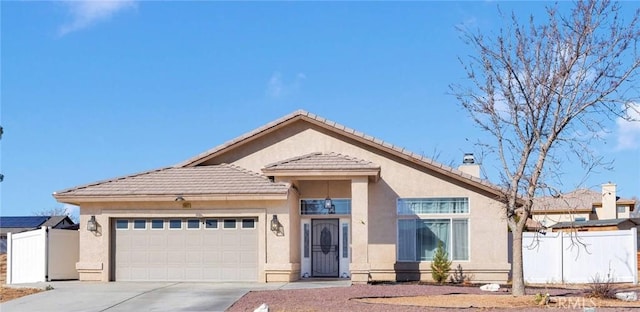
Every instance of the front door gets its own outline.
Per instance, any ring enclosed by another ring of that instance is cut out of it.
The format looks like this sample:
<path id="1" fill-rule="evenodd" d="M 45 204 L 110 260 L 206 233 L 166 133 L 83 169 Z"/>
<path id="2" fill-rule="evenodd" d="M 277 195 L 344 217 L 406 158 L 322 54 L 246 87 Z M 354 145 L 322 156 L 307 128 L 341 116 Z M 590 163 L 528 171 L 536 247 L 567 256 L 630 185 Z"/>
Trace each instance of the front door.
<path id="1" fill-rule="evenodd" d="M 314 219 L 312 223 L 312 277 L 339 277 L 339 219 Z"/>

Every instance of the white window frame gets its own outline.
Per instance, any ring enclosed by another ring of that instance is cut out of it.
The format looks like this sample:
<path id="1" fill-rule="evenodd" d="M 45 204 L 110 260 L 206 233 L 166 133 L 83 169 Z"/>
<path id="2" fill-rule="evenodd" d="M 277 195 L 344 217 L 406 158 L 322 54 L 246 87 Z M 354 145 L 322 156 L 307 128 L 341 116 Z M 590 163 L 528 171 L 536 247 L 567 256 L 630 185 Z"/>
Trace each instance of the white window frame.
<path id="1" fill-rule="evenodd" d="M 257 220 L 254 218 L 242 218 L 240 221 L 240 228 L 246 230 L 253 230 L 257 228 Z M 249 221 L 249 220 L 253 222 L 253 227 L 245 227 L 244 222 L 245 220 Z"/>
<path id="2" fill-rule="evenodd" d="M 238 221 L 237 219 L 227 218 L 225 220 L 224 218 L 222 224 L 223 222 L 222 229 L 225 230 L 233 230 L 238 229 Z M 234 228 L 226 227 L 226 221 L 234 221 Z"/>
<path id="3" fill-rule="evenodd" d="M 399 260 L 400 248 L 399 240 L 400 236 L 399 220 L 448 220 L 449 224 L 449 236 L 451 239 L 447 252 L 449 260 L 462 263 L 471 262 L 471 252 L 472 248 L 471 233 L 471 220 L 472 202 L 471 198 L 463 196 L 438 196 L 436 197 L 421 197 L 397 198 L 396 203 L 396 261 L 408 263 L 414 262 L 433 262 L 429 260 L 421 260 L 417 259 L 411 260 Z M 417 214 L 399 214 L 399 206 L 400 200 L 407 200 L 414 199 L 418 200 L 435 199 L 443 199 L 446 198 L 467 198 L 467 212 L 457 213 L 439 213 Z M 467 260 L 453 260 L 453 220 L 466 220 L 467 224 Z"/>
<path id="4" fill-rule="evenodd" d="M 181 219 L 169 219 L 168 222 L 168 229 L 171 230 L 178 231 L 183 229 L 183 220 Z M 180 221 L 180 227 L 178 228 L 173 228 L 171 225 L 172 221 L 176 221 L 176 220 Z"/>
<path id="5" fill-rule="evenodd" d="M 196 219 L 190 218 L 191 219 L 186 219 L 186 229 L 191 231 L 200 230 L 201 228 L 201 221 L 200 219 Z M 190 221 L 197 221 L 198 226 L 194 228 L 192 227 L 190 227 Z"/>
<path id="6" fill-rule="evenodd" d="M 115 220 L 115 226 L 116 230 L 120 230 L 121 231 L 130 229 L 129 228 L 129 220 L 127 219 L 119 219 Z M 126 228 L 122 228 L 118 227 L 118 223 L 123 221 L 126 222 L 127 227 Z"/>
<path id="7" fill-rule="evenodd" d="M 216 230 L 220 229 L 220 220 L 216 218 L 205 218 L 204 223 L 204 229 L 207 230 Z M 208 221 L 214 221 L 216 222 L 216 226 L 214 227 L 208 227 L 207 224 Z"/>
<path id="8" fill-rule="evenodd" d="M 165 220 L 161 219 L 151 219 L 150 222 L 150 230 L 164 230 L 165 226 Z M 154 221 L 160 221 L 162 226 L 159 228 L 154 228 Z"/>
<path id="9" fill-rule="evenodd" d="M 147 220 L 145 219 L 133 219 L 131 223 L 133 224 L 132 229 L 136 231 L 142 231 L 147 229 Z M 136 224 L 138 221 L 143 221 L 143 223 L 144 227 L 142 228 L 138 228 L 137 229 Z"/>

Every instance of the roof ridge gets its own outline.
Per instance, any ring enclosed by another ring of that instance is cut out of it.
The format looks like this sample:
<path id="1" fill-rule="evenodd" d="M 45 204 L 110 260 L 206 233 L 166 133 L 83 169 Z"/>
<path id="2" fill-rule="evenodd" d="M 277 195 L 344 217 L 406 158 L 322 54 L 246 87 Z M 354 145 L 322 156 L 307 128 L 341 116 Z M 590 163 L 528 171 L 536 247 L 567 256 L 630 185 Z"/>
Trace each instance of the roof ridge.
<path id="1" fill-rule="evenodd" d="M 108 183 L 129 178 L 132 178 L 157 172 L 163 171 L 171 169 L 174 169 L 174 167 L 163 167 L 160 168 L 149 170 L 127 175 L 120 176 L 109 179 L 105 179 L 90 183 L 82 185 L 53 192 L 53 195 L 55 195 L 86 188 L 106 183 Z"/>
<path id="2" fill-rule="evenodd" d="M 227 163 L 223 163 L 219 165 L 213 165 L 216 166 L 225 166 L 225 167 L 233 169 L 262 179 L 275 184 L 288 185 L 288 183 L 271 181 L 268 177 L 262 174 L 258 173 L 237 165 Z"/>
<path id="3" fill-rule="evenodd" d="M 421 155 L 412 152 L 403 147 L 397 146 L 372 136 L 366 134 L 306 111 L 299 109 L 265 125 L 206 151 L 175 166 L 182 167 L 186 167 L 206 161 L 208 157 L 218 152 L 250 138 L 258 135 L 270 129 L 297 118 L 305 118 L 312 122 L 319 123 L 325 127 L 328 127 L 347 136 L 354 136 L 388 152 L 397 153 L 414 161 L 420 162 L 429 169 L 435 171 L 442 170 L 445 175 L 448 173 L 466 180 L 476 183 L 493 190 L 496 195 L 505 192 L 503 188 L 484 179 L 470 175 Z"/>

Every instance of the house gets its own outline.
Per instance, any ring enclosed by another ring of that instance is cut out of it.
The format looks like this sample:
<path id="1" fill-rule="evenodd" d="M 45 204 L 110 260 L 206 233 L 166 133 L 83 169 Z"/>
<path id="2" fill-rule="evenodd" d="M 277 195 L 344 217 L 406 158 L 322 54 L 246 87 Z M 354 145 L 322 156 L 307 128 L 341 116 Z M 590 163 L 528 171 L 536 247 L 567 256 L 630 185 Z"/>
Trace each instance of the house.
<path id="1" fill-rule="evenodd" d="M 635 210 L 636 201 L 632 199 L 623 199 L 617 196 L 616 191 L 616 184 L 608 183 L 602 185 L 601 191 L 597 191 L 586 189 L 580 189 L 564 194 L 536 198 L 532 207 L 532 222 L 529 223 L 530 228 L 547 227 L 557 223 L 592 221 L 593 220 L 604 220 L 627 219 L 631 217 L 631 213 Z"/>
<path id="2" fill-rule="evenodd" d="M 51 228 L 60 229 L 67 228 L 76 224 L 67 216 L 0 216 L 0 253 L 6 253 L 7 243 L 7 235 L 9 232 L 14 233 L 18 233 L 39 228 L 43 226 Z"/>
<path id="3" fill-rule="evenodd" d="M 80 206 L 80 259 L 76 266 L 81 280 L 116 281 L 239 281 L 280 282 L 319 277 L 349 279 L 354 283 L 402 280 L 431 280 L 430 264 L 439 241 L 443 243 L 455 266 L 459 265 L 478 282 L 506 282 L 510 271 L 507 254 L 507 227 L 497 187 L 477 177 L 479 167 L 468 154 L 459 170 L 452 168 L 305 111 L 297 111 L 176 165 L 70 188 L 52 194 L 60 202 Z"/>

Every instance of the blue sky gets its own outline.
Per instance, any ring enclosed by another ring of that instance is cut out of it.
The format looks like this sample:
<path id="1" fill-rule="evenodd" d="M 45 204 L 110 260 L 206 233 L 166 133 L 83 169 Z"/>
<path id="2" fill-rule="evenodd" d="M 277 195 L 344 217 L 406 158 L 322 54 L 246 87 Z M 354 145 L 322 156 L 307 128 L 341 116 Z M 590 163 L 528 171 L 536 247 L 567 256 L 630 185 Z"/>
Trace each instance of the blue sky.
<path id="1" fill-rule="evenodd" d="M 458 165 L 464 152 L 478 152 L 472 143 L 484 138 L 448 92 L 448 86 L 465 78 L 457 58 L 471 53 L 460 38 L 455 26 L 462 25 L 488 33 L 497 31 L 503 22 L 496 12 L 498 3 L 503 11 L 543 18 L 545 2 L 167 2 L 2 1 L 1 6 L 1 123 L 5 131 L 1 142 L 1 171 L 6 177 L 1 184 L 1 215 L 29 215 L 36 211 L 61 207 L 50 194 L 65 188 L 160 167 L 173 165 L 298 109 L 303 109 L 447 164 Z M 596 148 L 606 159 L 615 161 L 613 170 L 593 174 L 582 186 L 593 188 L 610 181 L 618 184 L 618 194 L 623 197 L 640 196 L 640 126 L 611 120 L 604 143 Z M 569 190 L 581 181 L 581 171 L 568 163 L 565 186 Z M 482 163 L 490 179 L 495 178 L 495 162 Z M 624 2 L 623 7 L 630 12 L 640 7 L 640 3 Z"/>

